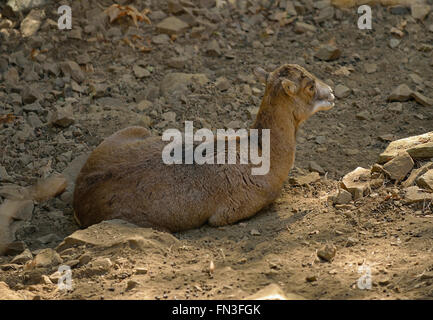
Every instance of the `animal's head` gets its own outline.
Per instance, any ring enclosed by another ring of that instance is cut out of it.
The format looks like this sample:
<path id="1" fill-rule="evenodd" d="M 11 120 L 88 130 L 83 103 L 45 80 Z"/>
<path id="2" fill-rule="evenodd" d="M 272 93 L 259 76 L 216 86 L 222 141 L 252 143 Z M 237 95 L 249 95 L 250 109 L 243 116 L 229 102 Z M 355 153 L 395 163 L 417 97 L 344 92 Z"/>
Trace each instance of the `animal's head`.
<path id="1" fill-rule="evenodd" d="M 269 74 L 263 68 L 257 68 L 253 71 L 260 81 L 266 85 L 266 94 L 270 100 L 271 104 L 280 103 L 287 104 L 287 108 L 293 108 L 293 114 L 298 124 L 304 121 L 318 111 L 331 109 L 334 105 L 334 96 L 332 88 L 320 80 L 300 66 L 295 64 L 285 64 Z"/>

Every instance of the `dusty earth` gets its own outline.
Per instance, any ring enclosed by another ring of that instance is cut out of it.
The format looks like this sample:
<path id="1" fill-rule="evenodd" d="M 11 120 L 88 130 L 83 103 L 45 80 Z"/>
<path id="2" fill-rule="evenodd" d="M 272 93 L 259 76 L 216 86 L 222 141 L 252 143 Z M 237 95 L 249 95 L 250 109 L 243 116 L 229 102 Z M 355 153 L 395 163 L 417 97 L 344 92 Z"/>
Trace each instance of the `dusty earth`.
<path id="1" fill-rule="evenodd" d="M 57 8 L 69 1 L 44 1 L 27 26 L 21 22 L 29 15 L 29 9 L 14 13 L 1 2 L 0 35 L 0 188 L 0 201 L 17 198 L 17 189 L 5 193 L 4 188 L 12 185 L 26 187 L 57 173 L 63 173 L 68 184 L 65 192 L 48 200 L 42 199 L 27 203 L 21 218 L 14 220 L 14 245 L 0 261 L 0 289 L 0 297 L 36 299 L 238 299 L 247 297 L 274 282 L 287 294 L 292 293 L 310 299 L 433 299 L 433 217 L 431 200 L 413 204 L 405 201 L 402 186 L 387 178 L 365 197 L 336 206 L 327 198 L 337 192 L 342 177 L 357 167 L 371 168 L 390 141 L 433 131 L 433 106 L 407 98 L 392 103 L 387 99 L 399 85 L 404 84 L 427 97 L 433 98 L 433 13 L 417 15 L 410 8 L 373 6 L 373 30 L 358 30 L 356 8 L 342 9 L 331 7 L 327 1 L 239 1 L 237 5 L 216 6 L 213 0 L 169 1 L 116 1 L 121 5 L 131 4 L 141 11 L 148 8 L 151 24 L 139 20 L 137 28 L 127 17 L 110 23 L 103 11 L 115 2 L 107 0 L 72 1 L 73 27 L 71 31 L 59 30 Z M 246 127 L 252 123 L 264 89 L 253 77 L 252 69 L 258 65 L 270 70 L 284 63 L 298 63 L 338 90 L 336 108 L 313 116 L 299 131 L 295 168 L 290 176 L 305 176 L 310 169 L 320 172 L 320 179 L 301 186 L 289 178 L 278 201 L 252 219 L 224 228 L 202 228 L 172 235 L 115 223 L 98 225 L 67 238 L 79 228 L 73 221 L 71 204 L 74 179 L 87 154 L 109 135 L 129 125 L 143 125 L 157 135 L 167 128 L 182 128 L 185 120 L 194 120 L 195 128 Z M 57 269 L 60 264 L 72 266 L 73 291 L 62 291 L 57 288 Z M 357 280 L 366 273 L 358 271 L 360 266 L 371 268 L 372 288 L 363 290 L 358 287 Z M 171 31 L 157 25 L 170 15 L 185 21 Z M 327 44 L 341 52 L 339 57 L 328 59 L 318 54 L 320 47 Z M 336 256 L 328 261 L 316 255 L 325 245 L 336 248 Z M 202 75 L 192 78 L 182 75 L 166 76 L 172 72 Z M 416 169 L 428 161 L 415 161 Z M 1 221 L 5 235 L 8 223 Z"/>

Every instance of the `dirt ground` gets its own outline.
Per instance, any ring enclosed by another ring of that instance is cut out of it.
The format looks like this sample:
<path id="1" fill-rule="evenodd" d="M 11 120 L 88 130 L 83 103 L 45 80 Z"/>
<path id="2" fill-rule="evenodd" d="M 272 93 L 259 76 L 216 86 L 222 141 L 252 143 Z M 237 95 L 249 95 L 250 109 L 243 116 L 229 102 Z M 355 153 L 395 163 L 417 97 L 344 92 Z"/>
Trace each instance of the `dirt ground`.
<path id="1" fill-rule="evenodd" d="M 107 136 L 128 125 L 143 125 L 158 135 L 168 128 L 183 128 L 184 120 L 193 120 L 195 128 L 245 127 L 251 125 L 263 94 L 263 87 L 251 74 L 254 67 L 261 66 L 269 71 L 284 63 L 297 63 L 332 86 L 343 85 L 348 92 L 338 97 L 334 109 L 316 114 L 304 124 L 298 134 L 295 167 L 290 176 L 307 174 L 313 160 L 321 169 L 321 180 L 304 186 L 294 185 L 288 180 L 280 197 L 273 205 L 247 221 L 220 228 L 208 227 L 170 235 L 146 230 L 153 240 L 145 243 L 129 239 L 112 246 L 81 244 L 58 250 L 62 263 L 72 267 L 73 291 L 59 291 L 55 282 L 57 266 L 34 268 L 12 261 L 16 255 L 0 256 L 0 278 L 18 298 L 39 299 L 243 299 L 274 282 L 287 292 L 310 299 L 433 299 L 433 216 L 431 203 L 407 204 L 401 187 L 388 180 L 367 196 L 338 207 L 328 201 L 328 196 L 335 193 L 343 176 L 357 167 L 371 168 L 390 141 L 433 131 L 433 108 L 414 101 L 388 102 L 388 96 L 402 83 L 433 99 L 433 12 L 422 19 L 415 19 L 410 9 L 373 6 L 372 31 L 357 28 L 358 14 L 356 9 L 332 9 L 326 1 L 239 1 L 238 6 L 215 7 L 213 0 L 170 1 L 116 1 L 121 4 L 130 4 L 141 10 L 148 8 L 152 25 L 140 21 L 137 28 L 130 22 L 109 23 L 103 11 L 115 2 L 109 0 L 81 1 L 72 3 L 73 30 L 67 31 L 57 29 L 59 3 L 47 2 L 39 30 L 25 39 L 20 32 L 20 24 L 29 11 L 14 14 L 2 7 L 0 22 L 0 118 L 0 170 L 0 187 L 12 184 L 26 187 L 49 175 L 62 172 L 69 179 L 66 192 L 47 201 L 35 202 L 30 219 L 20 222 L 15 235 L 35 255 L 47 248 L 55 248 L 78 228 L 72 217 L 72 199 L 73 181 L 85 156 Z M 160 89 L 171 84 L 165 75 L 173 72 L 206 75 L 207 83 L 188 81 L 173 90 Z M 156 25 L 173 14 L 189 25 L 175 36 L 166 36 Z M 321 44 L 335 45 L 342 53 L 336 60 L 324 61 L 316 56 Z M 359 289 L 360 266 L 371 268 L 371 289 Z M 316 252 L 326 245 L 336 246 L 336 255 L 330 262 L 319 259 Z M 64 64 L 72 61 L 78 63 L 82 72 L 68 70 Z M 295 2 L 296 15 L 292 14 L 287 3 Z M 70 109 L 63 117 L 57 116 L 59 109 Z M 392 26 L 401 31 L 401 37 L 391 33 Z M 308 32 L 299 22 L 310 24 Z"/>

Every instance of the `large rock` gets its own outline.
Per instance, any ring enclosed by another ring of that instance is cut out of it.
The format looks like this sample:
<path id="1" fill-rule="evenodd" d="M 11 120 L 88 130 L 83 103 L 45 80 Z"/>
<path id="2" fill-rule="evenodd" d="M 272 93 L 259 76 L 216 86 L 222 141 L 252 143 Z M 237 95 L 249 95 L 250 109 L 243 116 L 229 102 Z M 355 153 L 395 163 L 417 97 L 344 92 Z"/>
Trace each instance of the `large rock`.
<path id="1" fill-rule="evenodd" d="M 34 258 L 30 263 L 28 267 L 31 268 L 44 268 L 53 267 L 58 265 L 62 263 L 63 261 L 62 259 L 57 252 L 50 248 L 48 248 L 40 251 Z"/>
<path id="2" fill-rule="evenodd" d="M 424 191 L 417 186 L 412 186 L 405 189 L 405 195 L 404 199 L 406 203 L 415 203 L 433 200 L 433 193 Z"/>
<path id="3" fill-rule="evenodd" d="M 433 191 L 433 169 L 430 169 L 416 180 L 417 185 L 423 188 Z"/>
<path id="4" fill-rule="evenodd" d="M 94 246 L 104 248 L 109 248 L 119 246 L 128 246 L 133 249 L 137 249 L 145 251 L 149 253 L 153 252 L 160 253 L 166 252 L 169 247 L 178 243 L 177 239 L 169 233 L 159 232 L 150 228 L 140 228 L 122 220 L 110 220 L 91 226 L 86 229 L 77 231 L 67 237 L 57 248 L 58 253 L 77 245 Z"/>
<path id="5" fill-rule="evenodd" d="M 209 80 L 205 74 L 197 74 L 175 73 L 168 73 L 162 80 L 160 85 L 161 93 L 166 96 L 172 95 L 176 93 L 183 93 L 188 91 L 188 86 L 195 82 L 201 85 L 206 84 Z"/>
<path id="6" fill-rule="evenodd" d="M 369 182 L 371 171 L 362 167 L 358 167 L 353 171 L 345 175 L 342 180 L 341 185 L 344 189 L 350 192 L 355 200 L 362 198 L 366 192 L 369 188 Z"/>
<path id="7" fill-rule="evenodd" d="M 49 0 L 10 0 L 6 3 L 15 12 L 28 10 L 34 8 L 43 6 L 48 3 Z"/>
<path id="8" fill-rule="evenodd" d="M 401 181 L 412 169 L 414 165 L 413 159 L 411 157 L 406 151 L 399 154 L 383 166 L 383 169 L 386 173 L 392 180 Z"/>
<path id="9" fill-rule="evenodd" d="M 396 156 L 403 151 L 408 152 L 410 156 L 414 159 L 420 159 L 433 158 L 433 131 L 421 135 L 409 137 L 391 142 L 382 154 L 380 154 L 378 161 L 380 163 L 384 163 L 392 159 Z"/>

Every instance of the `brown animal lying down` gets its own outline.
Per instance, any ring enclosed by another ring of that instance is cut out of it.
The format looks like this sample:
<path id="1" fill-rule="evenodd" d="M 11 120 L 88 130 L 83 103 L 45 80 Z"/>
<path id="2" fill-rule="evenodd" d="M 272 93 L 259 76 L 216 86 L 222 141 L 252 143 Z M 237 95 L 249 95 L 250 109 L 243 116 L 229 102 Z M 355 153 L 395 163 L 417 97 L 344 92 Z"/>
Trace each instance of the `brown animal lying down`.
<path id="1" fill-rule="evenodd" d="M 213 226 L 223 226 L 251 217 L 278 197 L 284 182 L 294 162 L 295 154 L 295 140 L 297 129 L 301 123 L 318 111 L 331 109 L 334 105 L 334 96 L 331 88 L 298 65 L 286 64 L 269 73 L 258 67 L 254 72 L 261 82 L 266 83 L 266 89 L 253 129 L 270 129 L 270 169 L 266 175 L 253 175 L 251 169 L 253 164 L 165 164 L 162 160 L 162 151 L 168 142 L 162 141 L 161 137 L 152 137 L 146 129 L 141 127 L 130 127 L 122 130 L 105 139 L 91 154 L 77 178 L 74 194 L 74 203 L 75 217 L 80 226 L 85 227 L 110 219 L 122 219 L 143 227 L 148 227 L 173 232 L 199 227 L 207 222 Z"/>

